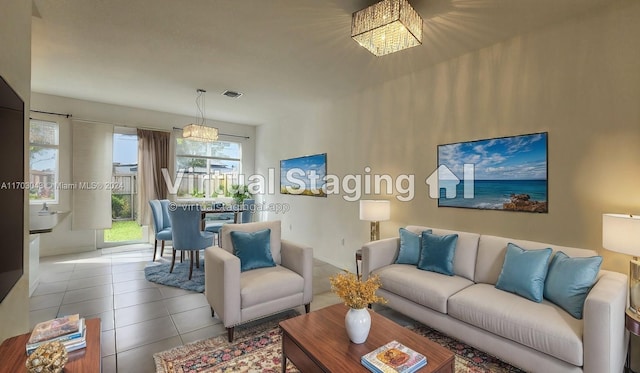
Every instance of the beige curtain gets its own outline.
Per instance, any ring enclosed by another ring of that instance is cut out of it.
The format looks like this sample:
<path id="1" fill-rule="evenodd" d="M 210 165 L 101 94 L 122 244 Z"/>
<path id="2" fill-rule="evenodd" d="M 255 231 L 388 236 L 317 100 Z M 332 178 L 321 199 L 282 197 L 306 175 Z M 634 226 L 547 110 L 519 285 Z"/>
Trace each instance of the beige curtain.
<path id="1" fill-rule="evenodd" d="M 111 214 L 111 190 L 108 186 L 112 178 L 112 168 L 113 160 L 112 153 L 113 129 L 112 125 L 85 122 L 74 120 L 72 128 L 72 179 L 76 187 L 73 191 L 72 200 L 72 229 L 75 230 L 111 228 L 112 219 Z"/>
<path id="2" fill-rule="evenodd" d="M 170 132 L 165 132 L 139 129 L 137 130 L 138 140 L 138 193 L 139 209 L 138 220 L 141 225 L 149 225 L 150 221 L 150 211 L 148 201 L 154 199 L 163 199 L 167 198 L 167 187 L 163 178 L 162 173 L 163 168 L 169 169 L 170 159 Z"/>
<path id="3" fill-rule="evenodd" d="M 172 179 L 172 183 L 175 183 L 176 167 L 175 168 L 176 162 L 176 141 L 177 137 L 175 128 L 170 134 L 170 147 L 169 158 L 170 160 L 168 170 L 170 175 Z M 167 194 L 168 192 L 168 199 L 174 202 L 177 198 L 177 194 L 171 194 L 172 190 L 168 189 Z M 173 191 L 177 192 L 177 188 Z M 180 130 L 180 134 L 183 132 Z M 174 186 L 176 185 L 171 185 Z"/>

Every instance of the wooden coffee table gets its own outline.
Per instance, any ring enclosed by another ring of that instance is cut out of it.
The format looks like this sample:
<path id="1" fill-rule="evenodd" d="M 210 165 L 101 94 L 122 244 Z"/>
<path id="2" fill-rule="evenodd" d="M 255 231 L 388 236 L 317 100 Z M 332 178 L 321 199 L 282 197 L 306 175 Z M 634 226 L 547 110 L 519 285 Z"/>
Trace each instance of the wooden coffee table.
<path id="1" fill-rule="evenodd" d="M 418 372 L 454 373 L 454 353 L 434 342 L 370 310 L 372 322 L 370 334 L 364 344 L 357 344 L 351 343 L 346 333 L 344 319 L 348 308 L 342 304 L 337 304 L 313 312 L 280 322 L 280 326 L 283 332 L 282 358 L 282 371 L 285 372 L 288 358 L 302 372 L 366 372 L 370 371 L 359 362 L 362 356 L 391 341 L 395 340 L 426 356 L 428 364 Z"/>
<path id="2" fill-rule="evenodd" d="M 82 349 L 68 353 L 68 361 L 65 366 L 64 373 L 72 373 L 76 372 L 80 373 L 91 372 L 99 373 L 101 370 L 101 348 L 100 343 L 101 335 L 100 320 L 99 318 L 85 320 L 87 329 L 86 334 L 86 339 L 87 347 Z M 0 373 L 5 373 L 26 372 L 25 364 L 27 359 L 26 350 L 26 344 L 31 334 L 30 332 L 22 335 L 10 338 L 4 341 L 0 347 Z"/>

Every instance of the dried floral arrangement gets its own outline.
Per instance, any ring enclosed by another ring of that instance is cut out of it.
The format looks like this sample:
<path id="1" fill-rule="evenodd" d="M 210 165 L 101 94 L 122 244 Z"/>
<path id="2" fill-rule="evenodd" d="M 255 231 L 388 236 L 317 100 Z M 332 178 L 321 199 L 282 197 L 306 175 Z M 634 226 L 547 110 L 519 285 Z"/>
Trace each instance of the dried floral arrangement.
<path id="1" fill-rule="evenodd" d="M 385 299 L 376 295 L 376 291 L 381 285 L 380 278 L 376 275 L 370 276 L 366 281 L 362 281 L 354 274 L 348 271 L 346 271 L 330 277 L 331 288 L 333 292 L 341 298 L 348 307 L 356 309 L 364 308 L 373 303 L 386 303 Z"/>
<path id="2" fill-rule="evenodd" d="M 65 347 L 60 341 L 51 341 L 53 342 L 48 342 L 38 347 L 27 359 L 25 365 L 29 373 L 62 373 L 65 365 L 68 360 L 68 355 Z"/>

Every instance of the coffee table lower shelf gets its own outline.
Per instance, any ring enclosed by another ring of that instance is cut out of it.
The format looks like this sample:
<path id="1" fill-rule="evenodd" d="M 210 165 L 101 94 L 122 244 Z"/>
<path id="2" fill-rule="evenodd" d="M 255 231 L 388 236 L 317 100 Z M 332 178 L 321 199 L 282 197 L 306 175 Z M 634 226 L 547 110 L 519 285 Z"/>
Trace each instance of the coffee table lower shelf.
<path id="1" fill-rule="evenodd" d="M 383 317 L 375 312 L 371 311 L 372 324 L 370 333 L 364 344 L 354 344 L 349 341 L 344 325 L 344 318 L 348 308 L 341 303 L 281 322 L 280 326 L 283 332 L 282 343 L 282 372 L 286 371 L 287 360 L 291 361 L 303 373 L 312 372 L 369 372 L 360 362 L 360 358 L 367 353 L 393 340 L 397 341 L 427 356 L 428 365 L 419 370 L 420 373 L 454 373 L 454 353 L 432 341 Z"/>

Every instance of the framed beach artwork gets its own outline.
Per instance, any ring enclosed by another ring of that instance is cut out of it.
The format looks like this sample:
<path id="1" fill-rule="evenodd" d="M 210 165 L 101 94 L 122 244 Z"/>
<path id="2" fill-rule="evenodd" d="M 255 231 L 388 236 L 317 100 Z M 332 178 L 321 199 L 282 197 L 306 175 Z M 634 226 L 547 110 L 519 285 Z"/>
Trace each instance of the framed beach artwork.
<path id="1" fill-rule="evenodd" d="M 438 166 L 437 173 L 438 207 L 448 207 L 548 213 L 548 132 L 530 134 L 449 144 L 438 145 Z"/>
<path id="2" fill-rule="evenodd" d="M 302 195 L 318 197 L 327 197 L 325 188 L 327 169 L 327 154 L 323 153 L 282 160 L 280 162 L 280 194 Z"/>

